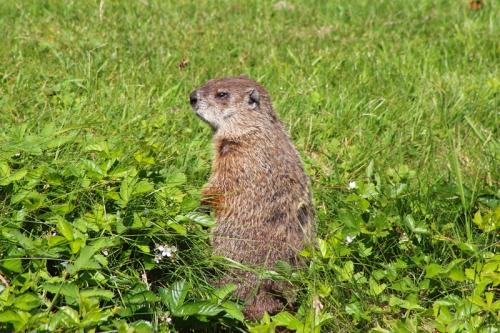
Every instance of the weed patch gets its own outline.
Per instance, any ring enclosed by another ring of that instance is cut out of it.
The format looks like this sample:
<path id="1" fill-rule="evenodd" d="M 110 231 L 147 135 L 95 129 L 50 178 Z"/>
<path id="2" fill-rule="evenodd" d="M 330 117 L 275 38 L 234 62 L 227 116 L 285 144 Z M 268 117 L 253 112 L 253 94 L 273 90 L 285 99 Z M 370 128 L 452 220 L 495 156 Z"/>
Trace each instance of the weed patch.
<path id="1" fill-rule="evenodd" d="M 305 332 L 498 332 L 500 307 L 498 288 L 500 281 L 499 229 L 500 225 L 500 50 L 498 42 L 499 5 L 491 0 L 477 9 L 467 9 L 468 1 L 290 1 L 275 3 L 259 0 L 253 2 L 127 1 L 73 2 L 65 4 L 52 0 L 32 2 L 7 0 L 0 3 L 0 134 L 0 330 L 22 332 L 153 332 L 274 332 L 280 329 Z M 210 174 L 210 132 L 189 109 L 188 92 L 211 78 L 246 73 L 268 89 L 278 114 L 285 121 L 310 175 L 318 214 L 317 244 L 301 253 L 309 262 L 308 269 L 299 271 L 280 263 L 274 271 L 258 272 L 260 277 L 288 281 L 298 287 L 296 312 L 266 316 L 259 322 L 243 322 L 242 303 L 232 299 L 233 284 L 216 290 L 211 284 L 212 279 L 239 264 L 211 256 L 210 241 L 211 216 L 198 211 L 200 190 Z"/>

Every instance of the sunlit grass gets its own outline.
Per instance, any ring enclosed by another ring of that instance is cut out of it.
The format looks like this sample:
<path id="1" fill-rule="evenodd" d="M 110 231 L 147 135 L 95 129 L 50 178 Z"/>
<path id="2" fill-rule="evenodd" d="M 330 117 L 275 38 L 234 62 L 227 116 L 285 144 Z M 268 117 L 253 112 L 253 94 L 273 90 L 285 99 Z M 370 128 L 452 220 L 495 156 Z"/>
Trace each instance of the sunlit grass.
<path id="1" fill-rule="evenodd" d="M 188 92 L 211 78 L 245 73 L 269 89 L 276 110 L 285 122 L 310 174 L 318 215 L 318 247 L 309 252 L 311 267 L 295 276 L 279 273 L 300 285 L 298 320 L 312 331 L 314 313 L 325 320 L 323 331 L 366 332 L 375 328 L 398 332 L 456 332 L 464 330 L 493 333 L 497 323 L 498 248 L 500 164 L 500 6 L 491 0 L 480 11 L 467 10 L 467 1 L 295 1 L 277 3 L 265 1 L 104 1 L 76 2 L 7 0 L 0 3 L 0 192 L 0 250 L 0 273 L 5 280 L 0 295 L 0 328 L 35 332 L 39 326 L 49 330 L 125 330 L 131 324 L 138 330 L 180 331 L 190 323 L 174 313 L 159 288 L 186 280 L 190 285 L 186 303 L 212 299 L 215 294 L 209 280 L 224 267 L 209 254 L 209 222 L 190 214 L 198 205 L 199 191 L 210 175 L 211 132 L 189 109 Z M 218 332 L 221 326 L 243 328 L 235 311 L 231 320 L 208 316 L 205 330 Z M 179 247 L 175 258 L 154 262 L 155 247 L 165 244 Z M 270 332 L 273 326 L 262 323 L 253 331 Z M 8 316 L 21 310 L 25 317 L 14 319 Z M 103 315 L 94 321 L 89 319 L 94 310 Z M 57 290 L 64 282 L 73 285 L 67 289 Z M 27 308 L 13 301 L 21 297 Z M 93 264 L 82 265 L 86 255 Z M 173 324 L 168 324 L 167 316 L 175 316 Z"/>

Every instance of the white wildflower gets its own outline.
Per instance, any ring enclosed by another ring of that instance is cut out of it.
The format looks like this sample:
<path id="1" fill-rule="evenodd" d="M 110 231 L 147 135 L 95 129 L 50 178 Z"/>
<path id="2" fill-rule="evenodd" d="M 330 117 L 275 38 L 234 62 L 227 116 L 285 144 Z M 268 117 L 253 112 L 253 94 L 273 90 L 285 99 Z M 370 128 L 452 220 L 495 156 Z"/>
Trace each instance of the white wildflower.
<path id="1" fill-rule="evenodd" d="M 352 236 L 347 236 L 346 239 L 346 244 L 348 244 L 352 242 L 356 237 L 357 236 L 354 236 L 350 237 Z"/>
<path id="2" fill-rule="evenodd" d="M 348 185 L 350 189 L 354 189 L 357 188 L 356 182 L 354 181 L 352 181 L 348 183 Z"/>
<path id="3" fill-rule="evenodd" d="M 167 248 L 162 252 L 162 256 L 164 256 L 171 257 L 172 255 L 172 249 L 169 247 Z"/>

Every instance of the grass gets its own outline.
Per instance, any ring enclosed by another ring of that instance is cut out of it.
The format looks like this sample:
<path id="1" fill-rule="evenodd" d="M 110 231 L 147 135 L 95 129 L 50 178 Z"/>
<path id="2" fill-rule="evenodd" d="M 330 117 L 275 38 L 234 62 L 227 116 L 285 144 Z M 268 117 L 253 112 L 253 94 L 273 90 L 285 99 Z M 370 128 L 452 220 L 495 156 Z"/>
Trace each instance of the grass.
<path id="1" fill-rule="evenodd" d="M 490 0 L 481 10 L 469 11 L 466 1 L 289 1 L 284 7 L 269 1 L 104 1 L 74 2 L 5 0 L 0 3 L 0 127 L 0 275 L 0 331 L 53 331 L 184 332 L 190 330 L 272 332 L 277 325 L 304 332 L 498 332 L 500 268 L 498 229 L 500 225 L 500 46 L 498 40 L 500 5 Z M 192 113 L 187 99 L 191 90 L 211 78 L 246 73 L 269 89 L 276 111 L 287 124 L 311 178 L 318 215 L 318 246 L 302 254 L 310 258 L 309 270 L 293 273 L 283 266 L 276 274 L 302 287 L 297 297 L 301 307 L 294 316 L 285 313 L 254 323 L 242 323 L 240 305 L 230 300 L 231 287 L 217 291 L 209 284 L 213 274 L 223 274 L 224 264 L 211 257 L 208 229 L 214 222 L 196 211 L 200 189 L 210 176 L 211 130 Z M 170 257 L 160 255 L 159 245 L 175 249 Z"/>

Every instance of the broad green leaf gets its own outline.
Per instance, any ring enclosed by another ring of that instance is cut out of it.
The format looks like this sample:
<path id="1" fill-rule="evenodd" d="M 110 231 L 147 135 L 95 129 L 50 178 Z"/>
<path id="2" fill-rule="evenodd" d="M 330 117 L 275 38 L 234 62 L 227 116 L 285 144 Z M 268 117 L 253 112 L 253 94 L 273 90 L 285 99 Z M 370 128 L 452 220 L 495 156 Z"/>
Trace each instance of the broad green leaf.
<path id="1" fill-rule="evenodd" d="M 94 258 L 98 264 L 103 266 L 106 267 L 108 266 L 108 261 L 106 257 L 100 254 L 94 254 Z"/>
<path id="2" fill-rule="evenodd" d="M 53 247 L 68 243 L 67 239 L 61 236 L 56 235 L 54 236 L 49 236 L 48 241 L 49 246 L 52 247 Z"/>
<path id="3" fill-rule="evenodd" d="M 262 322 L 264 322 L 266 324 L 271 324 L 271 319 L 270 315 L 266 312 L 265 311 L 263 318 L 262 317 Z"/>
<path id="4" fill-rule="evenodd" d="M 7 238 L 12 240 L 13 241 L 17 244 L 21 246 L 25 249 L 31 250 L 35 248 L 35 244 L 32 239 L 27 237 L 17 229 L 9 228 L 4 228 L 2 231 L 2 235 Z"/>
<path id="5" fill-rule="evenodd" d="M 148 245 L 144 245 L 137 243 L 132 244 L 139 249 L 144 253 L 150 253 L 150 249 Z"/>
<path id="6" fill-rule="evenodd" d="M 171 302 L 169 299 L 170 296 L 171 298 L 171 294 L 170 294 L 168 289 L 160 287 L 158 290 L 159 295 L 162 302 L 167 305 Z"/>
<path id="7" fill-rule="evenodd" d="M 363 198 L 357 195 L 352 194 L 350 195 L 345 199 L 347 203 L 348 202 L 353 202 L 358 201 Z"/>
<path id="8" fill-rule="evenodd" d="M 477 224 L 480 229 L 484 229 L 484 223 L 481 212 L 479 209 L 474 215 L 473 222 Z"/>
<path id="9" fill-rule="evenodd" d="M 162 295 L 162 299 L 166 304 L 169 310 L 173 311 L 179 306 L 183 304 L 188 291 L 190 287 L 188 283 L 184 282 L 174 282 L 168 289 L 164 291 Z"/>
<path id="10" fill-rule="evenodd" d="M 360 199 L 358 202 L 358 204 L 359 204 L 362 211 L 365 211 L 369 209 L 370 208 L 370 204 L 368 200 L 364 199 Z"/>
<path id="11" fill-rule="evenodd" d="M 62 216 L 66 215 L 73 211 L 77 206 L 71 201 L 69 201 L 67 202 L 62 204 L 54 205 L 50 206 L 51 211 Z"/>
<path id="12" fill-rule="evenodd" d="M 72 275 L 81 270 L 90 270 L 102 268 L 93 258 L 95 251 L 92 246 L 86 246 L 81 249 L 80 254 L 73 264 L 67 266 L 67 271 Z"/>
<path id="13" fill-rule="evenodd" d="M 84 289 L 80 290 L 80 295 L 84 297 L 95 297 L 102 298 L 108 300 L 112 299 L 115 295 L 112 291 L 98 288 L 86 288 L 88 289 Z"/>
<path id="14" fill-rule="evenodd" d="M 63 318 L 64 322 L 71 325 L 72 324 L 79 324 L 80 322 L 80 320 L 78 312 L 72 308 L 68 306 L 65 306 L 60 308 L 59 313 L 61 313 L 65 315 Z"/>
<path id="15" fill-rule="evenodd" d="M 374 296 L 378 295 L 384 291 L 386 289 L 387 285 L 385 284 L 379 284 L 372 278 L 370 278 L 369 281 L 370 290 L 370 294 Z"/>
<path id="16" fill-rule="evenodd" d="M 484 295 L 485 295 L 486 303 L 488 307 L 488 310 L 491 310 L 491 307 L 493 302 L 494 294 L 491 292 L 485 292 Z"/>
<path id="17" fill-rule="evenodd" d="M 79 290 L 76 284 L 69 282 L 65 282 L 63 283 L 47 283 L 43 284 L 43 288 L 44 288 L 49 292 L 55 294 L 59 293 L 59 294 L 70 297 L 77 298 L 79 294 Z"/>
<path id="18" fill-rule="evenodd" d="M 425 266 L 426 273 L 426 277 L 428 278 L 432 278 L 436 276 L 445 272 L 445 269 L 439 265 L 437 264 L 432 263 L 432 264 Z"/>
<path id="19" fill-rule="evenodd" d="M 453 269 L 458 265 L 463 264 L 461 263 L 465 262 L 465 259 L 456 259 L 452 261 L 447 265 L 446 270 L 447 272 Z"/>
<path id="20" fill-rule="evenodd" d="M 497 196 L 493 194 L 484 194 L 479 196 L 478 195 L 477 201 L 478 201 L 488 206 L 489 208 L 494 209 L 500 207 L 500 198 Z"/>
<path id="21" fill-rule="evenodd" d="M 107 192 L 106 192 L 105 196 L 115 201 L 122 201 L 119 193 L 118 192 L 114 192 L 111 190 Z"/>
<path id="22" fill-rule="evenodd" d="M 474 281 L 479 280 L 479 273 L 478 273 L 473 269 L 465 269 L 465 274 L 468 280 Z"/>
<path id="23" fill-rule="evenodd" d="M 101 142 L 90 144 L 83 148 L 84 151 L 93 152 L 102 152 L 106 153 L 102 156 L 106 157 L 109 157 L 109 146 L 108 142 L 104 141 L 101 141 Z"/>
<path id="24" fill-rule="evenodd" d="M 133 188 L 133 195 L 134 197 L 139 195 L 143 193 L 152 192 L 150 191 L 154 190 L 154 185 L 149 182 L 145 180 L 136 184 Z"/>
<path id="25" fill-rule="evenodd" d="M 85 270 L 96 270 L 101 268 L 100 264 L 96 261 L 92 259 L 89 260 L 83 264 L 79 265 L 78 269 L 75 265 L 71 264 L 67 265 L 67 272 L 71 275 L 75 275 L 78 271 Z"/>
<path id="26" fill-rule="evenodd" d="M 20 202 L 27 203 L 31 203 L 33 204 L 29 206 L 31 206 L 38 202 L 40 204 L 45 200 L 45 196 L 41 194 L 34 190 L 31 191 L 21 190 L 14 194 L 11 199 L 11 203 L 15 204 Z"/>
<path id="27" fill-rule="evenodd" d="M 195 199 L 191 197 L 188 197 L 184 198 L 181 204 L 181 210 L 185 212 L 186 211 L 192 211 L 196 209 L 200 204 L 200 201 Z"/>
<path id="28" fill-rule="evenodd" d="M 133 190 L 129 189 L 129 177 L 126 177 L 122 182 L 122 183 L 120 187 L 120 196 L 123 202 L 128 203 L 128 202 L 130 199 L 130 194 L 132 191 Z"/>
<path id="29" fill-rule="evenodd" d="M 334 266 L 333 268 L 339 273 L 339 280 L 342 281 L 349 281 L 353 277 L 354 269 L 354 263 L 351 261 L 347 261 L 344 265 L 343 267 Z"/>
<path id="30" fill-rule="evenodd" d="M 465 281 L 467 278 L 462 270 L 458 269 L 454 269 L 448 273 L 448 277 L 453 280 L 456 281 Z"/>
<path id="31" fill-rule="evenodd" d="M 108 176 L 114 179 L 119 178 L 123 178 L 127 176 L 128 174 L 132 174 L 136 172 L 134 168 L 130 169 L 125 167 L 119 167 L 115 169 L 114 169 L 108 173 Z"/>
<path id="32" fill-rule="evenodd" d="M 85 246 L 85 240 L 81 239 L 76 239 L 76 240 L 69 243 L 70 249 L 71 249 L 71 253 L 74 254 L 78 253 L 83 246 Z"/>
<path id="33" fill-rule="evenodd" d="M 232 317 L 237 320 L 242 321 L 244 320 L 244 316 L 241 310 L 235 303 L 231 302 L 223 302 L 221 305 L 228 314 Z"/>
<path id="34" fill-rule="evenodd" d="M 214 292 L 214 296 L 219 300 L 223 300 L 224 299 L 228 296 L 231 295 L 234 290 L 236 290 L 237 286 L 234 284 L 228 284 L 219 289 Z"/>
<path id="35" fill-rule="evenodd" d="M 362 220 L 355 217 L 354 216 L 351 212 L 340 212 L 339 218 L 342 223 L 354 231 L 358 232 L 360 231 L 360 227 Z"/>
<path id="36" fill-rule="evenodd" d="M 424 234 L 429 234 L 430 232 L 429 228 L 427 226 L 424 221 L 415 222 L 415 221 L 412 215 L 406 215 L 405 220 L 410 229 L 413 233 Z"/>
<path id="37" fill-rule="evenodd" d="M 73 240 L 73 229 L 71 225 L 64 219 L 60 217 L 58 217 L 57 222 L 57 229 L 58 231 L 66 240 L 71 241 Z"/>
<path id="38" fill-rule="evenodd" d="M 130 325 L 133 327 L 133 333 L 149 333 L 154 332 L 152 324 L 150 322 L 143 320 L 139 320 L 134 322 Z"/>
<path id="39" fill-rule="evenodd" d="M 173 221 L 168 221 L 167 224 L 167 226 L 171 228 L 177 232 L 178 233 L 182 235 L 187 235 L 187 231 L 185 227 Z"/>
<path id="40" fill-rule="evenodd" d="M 187 303 L 182 305 L 176 308 L 172 313 L 173 315 L 181 317 L 186 316 L 191 316 L 195 315 L 204 316 L 214 316 L 218 314 L 222 311 L 224 311 L 224 308 L 210 301 L 201 301 L 203 302 Z"/>
<path id="41" fill-rule="evenodd" d="M 36 295 L 31 293 L 25 293 L 20 295 L 16 295 L 16 296 L 13 303 L 14 306 L 19 309 L 28 311 L 43 304 L 42 300 Z"/>
<path id="42" fill-rule="evenodd" d="M 351 303 L 345 306 L 345 310 L 348 314 L 352 315 L 356 318 L 359 318 L 367 320 L 370 319 L 370 316 L 366 314 L 360 309 L 359 304 L 355 303 Z"/>
<path id="43" fill-rule="evenodd" d="M 482 297 L 485 292 L 486 288 L 490 285 L 492 281 L 490 279 L 486 278 L 482 278 L 481 280 L 480 278 L 480 282 L 476 283 L 473 293 L 473 295 L 481 296 Z"/>
<path id="44" fill-rule="evenodd" d="M 185 216 L 193 222 L 205 227 L 212 227 L 216 226 L 216 224 L 211 217 L 212 216 L 203 213 L 197 212 L 190 212 L 185 215 Z"/>
<path id="45" fill-rule="evenodd" d="M 500 263 L 497 261 L 487 261 L 483 266 L 481 270 L 481 273 L 482 275 L 497 272 L 500 265 L 499 265 Z"/>
<path id="46" fill-rule="evenodd" d="M 92 308 L 89 312 L 85 313 L 84 317 L 81 321 L 81 326 L 94 326 L 98 324 L 107 320 L 110 314 L 110 311 L 103 311 L 102 309 L 96 308 Z"/>
<path id="47" fill-rule="evenodd" d="M 16 259 L 12 258 L 12 259 L 7 258 L 5 259 L 0 260 L 0 265 L 11 272 L 20 273 L 22 269 L 22 263 L 21 259 Z"/>
<path id="48" fill-rule="evenodd" d="M 105 175 L 103 173 L 100 167 L 94 161 L 88 160 L 82 160 L 83 167 L 87 170 L 87 174 L 92 180 L 97 181 L 101 180 Z"/>
<path id="49" fill-rule="evenodd" d="M 276 326 L 283 326 L 287 328 L 292 330 L 296 330 L 300 328 L 299 327 L 303 326 L 302 322 L 289 313 L 287 312 L 281 312 L 271 318 L 274 320 L 272 321 L 278 325 Z"/>
<path id="50" fill-rule="evenodd" d="M 398 184 L 397 187 L 391 187 L 391 192 L 390 196 L 391 198 L 395 198 L 399 196 L 407 186 L 406 184 Z"/>
<path id="51" fill-rule="evenodd" d="M 364 244 L 363 243 L 359 243 L 359 247 L 358 252 L 361 257 L 366 258 L 364 257 L 369 257 L 372 253 L 372 247 L 366 248 Z"/>
<path id="52" fill-rule="evenodd" d="M 8 164 L 4 162 L 0 162 L 0 181 L 0 185 L 4 185 L 5 184 L 1 184 L 1 180 L 2 178 L 6 178 L 10 176 L 10 168 Z"/>
<path id="53" fill-rule="evenodd" d="M 4 186 L 9 184 L 13 182 L 14 181 L 22 179 L 28 172 L 26 169 L 22 169 L 17 171 L 11 175 L 4 178 L 0 178 L 0 185 L 2 185 Z"/>
<path id="54" fill-rule="evenodd" d="M 286 262 L 281 260 L 277 260 L 275 263 L 275 267 L 279 274 L 287 276 L 292 274 L 292 268 L 290 264 Z"/>
<path id="55" fill-rule="evenodd" d="M 169 289 L 172 294 L 172 298 L 174 307 L 176 308 L 183 304 L 188 291 L 190 288 L 190 284 L 184 281 L 182 282 L 176 282 L 171 285 Z"/>
<path id="56" fill-rule="evenodd" d="M 95 297 L 104 299 L 109 300 L 113 298 L 114 297 L 114 293 L 112 291 L 98 288 L 86 288 L 88 289 L 84 289 L 80 290 L 80 295 L 87 298 L 91 297 Z"/>
<path id="57" fill-rule="evenodd" d="M 474 244 L 468 243 L 457 243 L 456 245 L 462 250 L 467 253 L 474 254 L 475 254 L 478 252 L 477 248 Z"/>
<path id="58" fill-rule="evenodd" d="M 330 256 L 328 252 L 328 243 L 322 239 L 321 238 L 317 238 L 318 249 L 320 252 L 322 258 L 329 258 Z"/>
<path id="59" fill-rule="evenodd" d="M 117 333 L 133 333 L 133 328 L 131 328 L 125 320 L 112 320 L 113 323 L 117 329 Z"/>
<path id="60" fill-rule="evenodd" d="M 313 104 L 319 104 L 321 101 L 321 96 L 317 91 L 313 91 L 310 96 L 311 100 Z"/>
<path id="61" fill-rule="evenodd" d="M 397 306 L 405 309 L 412 310 L 423 310 L 425 309 L 418 304 L 418 303 L 408 300 L 404 300 L 394 296 L 390 296 L 389 305 L 393 306 Z"/>
<path id="62" fill-rule="evenodd" d="M 140 151 L 137 152 L 133 154 L 133 155 L 137 162 L 144 164 L 155 165 L 155 161 L 154 157 L 142 155 Z"/>
<path id="63" fill-rule="evenodd" d="M 95 249 L 91 246 L 86 246 L 82 248 L 82 249 L 79 256 L 78 257 L 75 261 L 74 264 L 77 269 L 79 269 L 87 264 L 87 262 L 91 259 L 95 252 Z"/>
<path id="64" fill-rule="evenodd" d="M 447 326 L 446 328 L 446 332 L 454 332 L 452 333 L 464 332 L 465 322 L 464 320 L 460 318 L 461 319 L 455 319 L 451 321 L 450 322 Z"/>
<path id="65" fill-rule="evenodd" d="M 325 311 L 322 311 L 316 319 L 317 320 L 316 323 L 317 327 L 320 327 L 329 322 L 335 319 L 331 314 Z"/>
<path id="66" fill-rule="evenodd" d="M 158 301 L 158 299 L 156 295 L 152 292 L 148 290 L 141 292 L 134 295 L 133 295 L 127 299 L 128 303 L 133 304 L 143 305 L 146 303 L 152 303 Z"/>
<path id="67" fill-rule="evenodd" d="M 4 311 L 0 311 L 0 323 L 9 323 L 13 325 L 15 331 L 17 332 L 21 332 L 22 330 L 28 322 L 29 319 L 31 315 L 29 313 L 22 311 L 17 311 L 8 310 Z"/>
<path id="68" fill-rule="evenodd" d="M 165 186 L 168 187 L 175 187 L 184 184 L 187 180 L 186 176 L 182 173 L 174 173 L 169 175 L 168 175 L 166 180 L 165 181 Z"/>
<path id="69" fill-rule="evenodd" d="M 151 226 L 151 219 L 143 214 L 136 212 L 134 212 L 133 215 L 133 222 L 131 226 L 129 227 L 136 229 L 140 229 L 147 228 Z"/>

